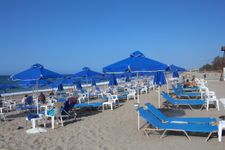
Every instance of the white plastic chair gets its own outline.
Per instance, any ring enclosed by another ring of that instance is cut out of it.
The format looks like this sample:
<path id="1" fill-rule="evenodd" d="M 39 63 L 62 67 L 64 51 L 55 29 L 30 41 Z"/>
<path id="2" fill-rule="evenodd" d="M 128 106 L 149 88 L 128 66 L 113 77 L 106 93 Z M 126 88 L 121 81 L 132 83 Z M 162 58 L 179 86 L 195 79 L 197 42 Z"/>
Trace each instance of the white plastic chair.
<path id="1" fill-rule="evenodd" d="M 140 92 L 142 93 L 140 94 L 146 93 L 147 96 L 148 90 L 147 86 L 143 86 L 145 87 L 142 87 Z"/>
<path id="2" fill-rule="evenodd" d="M 136 93 L 135 89 L 129 89 L 128 92 L 129 92 L 127 96 L 127 100 L 130 100 L 132 97 L 135 101 L 136 97 Z"/>
<path id="3" fill-rule="evenodd" d="M 79 94 L 78 101 L 80 103 L 84 102 L 86 100 L 87 96 L 86 94 Z"/>
<path id="4" fill-rule="evenodd" d="M 104 111 L 105 104 L 106 106 L 110 105 L 111 110 L 113 110 L 113 106 L 115 102 L 115 99 L 114 101 L 110 93 L 106 93 L 107 98 L 107 102 L 103 102 L 102 106 Z"/>
<path id="5" fill-rule="evenodd" d="M 0 107 L 0 121 L 2 117 L 3 120 L 5 120 L 5 114 L 3 113 L 3 109 L 6 109 L 4 107 Z"/>
<path id="6" fill-rule="evenodd" d="M 215 105 L 216 105 L 216 107 L 218 110 L 219 112 L 219 101 L 216 96 L 214 91 L 206 91 L 205 96 L 206 101 L 207 105 L 206 103 L 207 106 L 207 110 L 209 110 L 209 104 L 212 103 Z"/>

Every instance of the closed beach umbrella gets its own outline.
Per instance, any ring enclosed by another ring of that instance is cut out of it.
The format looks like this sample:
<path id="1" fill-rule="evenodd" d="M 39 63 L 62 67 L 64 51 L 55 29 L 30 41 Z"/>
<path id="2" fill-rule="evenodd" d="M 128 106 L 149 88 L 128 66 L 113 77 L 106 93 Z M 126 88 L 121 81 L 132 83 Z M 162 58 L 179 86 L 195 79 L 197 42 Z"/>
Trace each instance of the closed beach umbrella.
<path id="1" fill-rule="evenodd" d="M 166 80 L 163 72 L 161 71 L 159 72 L 155 72 L 154 77 L 154 84 L 158 85 L 158 106 L 160 109 L 160 98 L 161 88 L 160 90 L 161 86 L 162 85 L 166 84 Z"/>
<path id="2" fill-rule="evenodd" d="M 76 87 L 78 90 L 82 90 L 82 87 L 80 81 L 79 81 L 75 83 Z"/>
<path id="3" fill-rule="evenodd" d="M 112 75 L 109 76 L 109 86 L 111 86 L 118 85 L 116 77 L 113 73 Z"/>
<path id="4" fill-rule="evenodd" d="M 57 88 L 58 91 L 63 91 L 64 89 L 62 84 L 59 84 Z"/>
<path id="5" fill-rule="evenodd" d="M 96 86 L 96 81 L 93 77 L 91 80 L 91 84 L 92 86 Z"/>
<path id="6" fill-rule="evenodd" d="M 174 71 L 176 72 L 173 72 L 173 77 L 175 78 L 179 78 L 179 74 L 178 71 Z"/>

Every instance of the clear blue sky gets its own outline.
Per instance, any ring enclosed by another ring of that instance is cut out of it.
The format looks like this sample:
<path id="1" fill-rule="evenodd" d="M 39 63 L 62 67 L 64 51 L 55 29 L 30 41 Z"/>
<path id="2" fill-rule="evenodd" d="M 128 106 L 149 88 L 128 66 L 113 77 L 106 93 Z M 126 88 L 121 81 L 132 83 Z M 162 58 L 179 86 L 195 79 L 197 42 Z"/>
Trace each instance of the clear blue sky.
<path id="1" fill-rule="evenodd" d="M 9 74 L 16 73 L 25 69 L 36 63 L 41 63 L 47 68 L 60 73 L 74 73 L 82 69 L 82 67 L 87 66 L 94 70 L 101 71 L 103 67 L 117 61 L 127 57 L 135 50 L 140 50 L 148 57 L 165 63 L 179 65 L 188 68 L 196 68 L 212 60 L 217 55 L 223 56 L 219 48 L 225 44 L 225 0 L 166 0 L 162 1 L 158 0 L 153 1 L 149 0 L 66 0 L 1 0 L 0 7 L 0 74 Z"/>

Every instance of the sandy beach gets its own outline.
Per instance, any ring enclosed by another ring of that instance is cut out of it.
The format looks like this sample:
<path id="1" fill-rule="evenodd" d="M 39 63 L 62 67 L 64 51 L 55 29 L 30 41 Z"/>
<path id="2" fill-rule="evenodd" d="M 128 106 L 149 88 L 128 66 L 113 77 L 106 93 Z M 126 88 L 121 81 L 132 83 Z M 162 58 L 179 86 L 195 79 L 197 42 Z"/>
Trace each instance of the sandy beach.
<path id="1" fill-rule="evenodd" d="M 134 150 L 138 149 L 165 150 L 171 149 L 176 150 L 202 149 L 209 150 L 213 149 L 216 150 L 223 150 L 225 146 L 225 138 L 222 142 L 218 142 L 218 138 L 216 133 L 207 143 L 205 140 L 207 135 L 201 134 L 191 134 L 191 141 L 188 140 L 183 134 L 171 133 L 167 136 L 161 139 L 158 134 L 150 134 L 150 136 L 146 136 L 143 131 L 137 129 L 137 113 L 134 106 L 134 101 L 133 100 L 126 102 L 121 106 L 112 111 L 108 109 L 104 111 L 97 111 L 89 112 L 84 115 L 78 113 L 77 121 L 73 122 L 66 122 L 64 127 L 56 127 L 56 129 L 50 129 L 50 120 L 47 125 L 47 132 L 45 133 L 29 135 L 25 131 L 31 127 L 30 121 L 26 124 L 24 114 L 17 115 L 16 112 L 12 112 L 6 115 L 8 120 L 0 123 L 0 149 L 15 150 L 20 150 L 24 149 L 29 150 L 70 150 L 74 149 L 79 150 L 81 149 L 90 150 L 102 149 L 107 150 L 117 150 L 115 149 L 125 150 L 129 149 Z M 202 110 L 196 109 L 192 110 L 188 109 L 166 110 L 162 110 L 166 115 L 171 116 L 188 117 L 186 116 L 197 117 L 218 117 L 225 114 L 224 108 L 220 102 L 220 111 L 212 107 L 207 111 L 206 109 Z M 220 82 L 217 80 L 209 80 L 208 85 L 209 89 L 215 91 L 218 98 L 225 97 L 224 88 L 225 90 L 225 82 Z M 147 101 L 157 106 L 157 92 L 152 90 L 150 93 L 141 95 L 139 99 L 142 107 Z M 144 122 L 141 118 L 142 125 Z M 165 101 L 162 98 L 162 103 Z"/>

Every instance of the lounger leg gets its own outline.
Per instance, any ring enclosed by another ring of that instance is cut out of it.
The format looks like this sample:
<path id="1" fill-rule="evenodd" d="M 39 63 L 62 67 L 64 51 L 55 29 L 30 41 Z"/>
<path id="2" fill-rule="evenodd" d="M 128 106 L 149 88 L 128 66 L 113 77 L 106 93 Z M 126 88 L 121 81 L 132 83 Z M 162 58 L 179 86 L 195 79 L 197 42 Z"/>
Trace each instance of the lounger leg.
<path id="1" fill-rule="evenodd" d="M 54 129 L 54 123 L 55 117 L 53 116 L 51 116 L 51 121 L 52 129 Z"/>
<path id="2" fill-rule="evenodd" d="M 204 104 L 203 104 L 200 109 L 201 110 L 203 110 L 204 106 Z"/>
<path id="3" fill-rule="evenodd" d="M 113 104 L 111 102 L 111 110 L 113 110 Z"/>
<path id="4" fill-rule="evenodd" d="M 162 138 L 163 138 L 165 134 L 167 131 L 168 130 L 164 130 L 163 134 L 159 137 Z"/>
<path id="5" fill-rule="evenodd" d="M 190 107 L 191 111 L 192 109 L 191 105 L 187 105 Z"/>
<path id="6" fill-rule="evenodd" d="M 207 99 L 207 112 L 209 109 L 209 101 Z"/>
<path id="7" fill-rule="evenodd" d="M 64 126 L 63 121 L 62 115 L 61 117 L 60 115 L 60 119 L 62 127 Z"/>
<path id="8" fill-rule="evenodd" d="M 191 141 L 191 139 L 188 135 L 186 131 L 183 131 L 188 139 Z"/>
<path id="9" fill-rule="evenodd" d="M 210 132 L 206 140 L 206 143 L 208 141 L 212 134 L 212 132 Z"/>
<path id="10" fill-rule="evenodd" d="M 217 108 L 219 112 L 219 100 L 217 100 L 216 102 L 217 104 Z"/>

